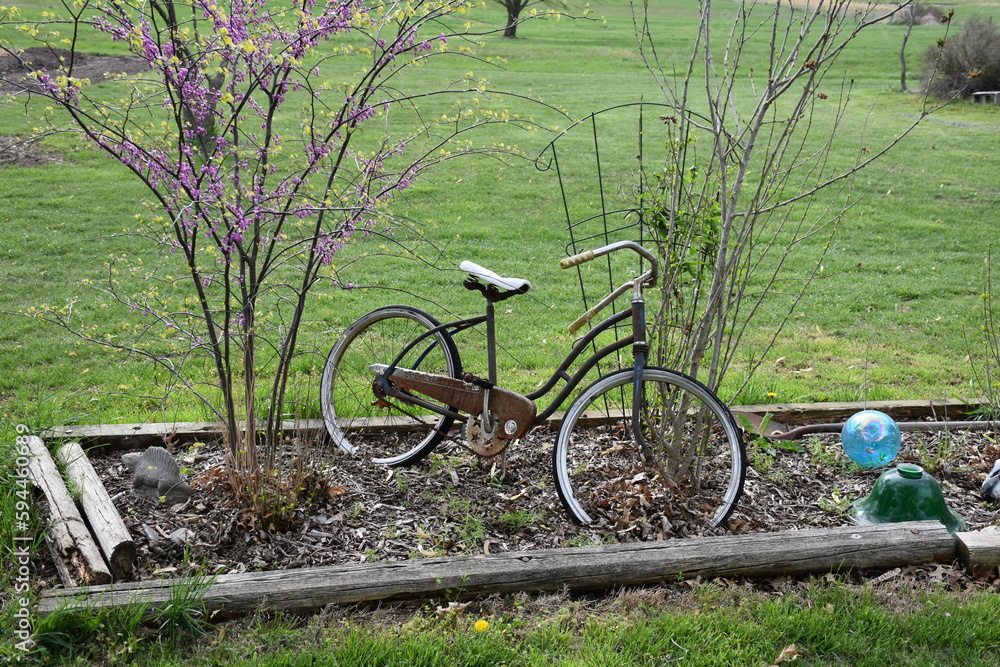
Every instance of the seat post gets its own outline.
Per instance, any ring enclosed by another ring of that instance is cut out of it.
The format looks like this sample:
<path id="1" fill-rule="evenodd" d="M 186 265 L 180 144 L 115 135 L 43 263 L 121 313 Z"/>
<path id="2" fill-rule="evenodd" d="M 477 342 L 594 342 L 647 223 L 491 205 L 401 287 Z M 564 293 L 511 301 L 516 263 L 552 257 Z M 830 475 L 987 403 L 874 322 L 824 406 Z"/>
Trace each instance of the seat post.
<path id="1" fill-rule="evenodd" d="M 490 383 L 495 385 L 497 381 L 496 338 L 495 323 L 495 303 L 505 300 L 517 295 L 527 293 L 531 285 L 526 281 L 516 281 L 520 283 L 515 289 L 503 290 L 498 289 L 495 281 L 489 284 L 480 283 L 477 273 L 472 273 L 462 284 L 467 289 L 480 292 L 486 301 L 486 315 L 488 366 L 488 379 Z M 486 271 L 477 265 L 471 266 L 479 271 Z M 469 268 L 467 263 L 463 263 L 463 268 Z"/>
<path id="2" fill-rule="evenodd" d="M 496 347 L 495 326 L 495 306 L 493 300 L 487 298 L 486 305 L 486 318 L 488 365 L 488 378 L 490 383 L 495 385 L 497 381 Z"/>

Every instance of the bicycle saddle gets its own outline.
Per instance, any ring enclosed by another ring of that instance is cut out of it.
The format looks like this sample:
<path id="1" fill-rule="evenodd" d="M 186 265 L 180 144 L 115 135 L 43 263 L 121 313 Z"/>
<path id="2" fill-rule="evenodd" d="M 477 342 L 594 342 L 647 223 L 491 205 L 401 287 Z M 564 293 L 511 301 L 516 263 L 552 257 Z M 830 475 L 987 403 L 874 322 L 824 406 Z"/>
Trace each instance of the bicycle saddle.
<path id="1" fill-rule="evenodd" d="M 520 294 L 527 293 L 531 286 L 529 280 L 502 277 L 492 271 L 470 261 L 462 261 L 460 265 L 460 269 L 470 274 L 470 276 L 502 289 L 520 293 Z"/>

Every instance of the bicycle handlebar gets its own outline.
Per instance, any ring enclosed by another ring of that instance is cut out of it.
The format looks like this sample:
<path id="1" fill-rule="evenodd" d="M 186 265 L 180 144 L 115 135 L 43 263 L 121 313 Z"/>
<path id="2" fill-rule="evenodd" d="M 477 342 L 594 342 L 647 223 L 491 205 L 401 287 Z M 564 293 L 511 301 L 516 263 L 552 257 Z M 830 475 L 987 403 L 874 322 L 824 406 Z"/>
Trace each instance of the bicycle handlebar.
<path id="1" fill-rule="evenodd" d="M 575 321 L 569 327 L 570 333 L 575 333 L 598 314 L 597 313 L 627 291 L 634 288 L 638 285 L 649 286 L 655 285 L 658 275 L 658 261 L 654 254 L 639 244 L 631 241 L 620 241 L 593 250 L 589 250 L 564 259 L 560 261 L 560 267 L 566 269 L 592 260 L 599 257 L 621 249 L 630 249 L 634 251 L 650 263 L 651 268 L 636 278 L 623 284 Z"/>
<path id="2" fill-rule="evenodd" d="M 569 332 L 574 333 L 584 326 L 588 322 L 592 319 L 605 307 L 611 303 L 620 296 L 633 288 L 634 282 L 633 280 L 622 285 L 604 298 L 604 299 L 581 316 L 569 326 Z"/>
<path id="3" fill-rule="evenodd" d="M 619 241 L 593 250 L 589 250 L 570 257 L 565 258 L 560 261 L 560 267 L 564 269 L 570 268 L 618 250 L 627 248 L 636 252 L 651 264 L 650 275 L 644 284 L 650 285 L 654 284 L 658 275 L 658 262 L 656 256 L 646 248 L 633 241 Z"/>

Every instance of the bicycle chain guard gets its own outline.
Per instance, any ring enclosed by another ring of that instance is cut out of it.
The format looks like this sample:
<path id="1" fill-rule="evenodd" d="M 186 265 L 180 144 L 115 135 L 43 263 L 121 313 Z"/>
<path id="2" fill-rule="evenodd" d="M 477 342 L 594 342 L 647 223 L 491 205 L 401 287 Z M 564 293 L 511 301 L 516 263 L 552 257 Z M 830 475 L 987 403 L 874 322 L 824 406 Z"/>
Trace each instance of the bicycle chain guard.
<path id="1" fill-rule="evenodd" d="M 510 441 L 520 438 L 534 425 L 536 407 L 533 401 L 518 393 L 495 386 L 489 389 L 488 404 L 489 411 L 495 418 L 495 427 L 492 438 L 486 436 L 480 417 L 484 410 L 484 388 L 458 378 L 425 373 L 408 369 L 396 368 L 388 379 L 403 390 L 421 394 L 446 404 L 459 411 L 471 415 L 470 421 L 476 421 L 475 427 L 465 427 L 469 448 L 480 456 L 491 457 L 501 452 Z M 387 369 L 387 365 L 377 364 L 370 368 L 381 376 Z"/>

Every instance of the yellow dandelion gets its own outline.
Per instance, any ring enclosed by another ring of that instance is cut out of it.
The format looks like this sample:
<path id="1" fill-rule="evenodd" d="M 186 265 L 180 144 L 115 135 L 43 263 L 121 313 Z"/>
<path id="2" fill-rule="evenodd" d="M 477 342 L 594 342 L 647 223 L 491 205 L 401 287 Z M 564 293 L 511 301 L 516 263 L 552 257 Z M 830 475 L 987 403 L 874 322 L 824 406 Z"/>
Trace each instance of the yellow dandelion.
<path id="1" fill-rule="evenodd" d="M 485 619 L 480 619 L 474 624 L 474 628 L 476 632 L 482 632 L 486 630 L 489 625 L 488 621 L 484 620 Z"/>

